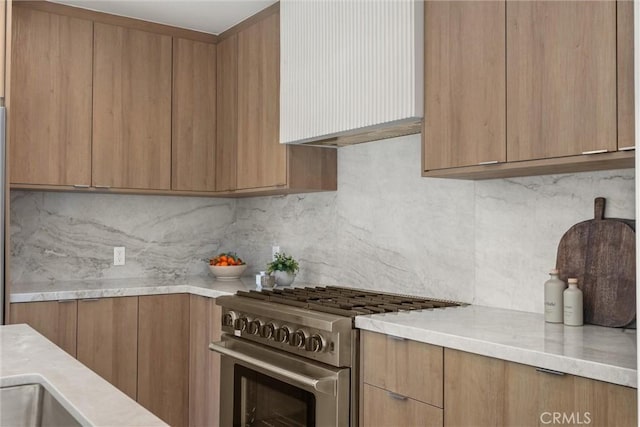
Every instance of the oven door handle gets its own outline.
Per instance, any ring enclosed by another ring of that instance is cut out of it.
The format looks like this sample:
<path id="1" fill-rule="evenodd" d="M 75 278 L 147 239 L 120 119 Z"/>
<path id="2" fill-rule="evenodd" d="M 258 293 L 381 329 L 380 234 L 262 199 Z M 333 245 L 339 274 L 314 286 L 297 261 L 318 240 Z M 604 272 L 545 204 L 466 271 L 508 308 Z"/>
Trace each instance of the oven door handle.
<path id="1" fill-rule="evenodd" d="M 223 342 L 209 343 L 209 348 L 214 351 L 223 355 L 231 357 L 243 362 L 250 364 L 273 374 L 279 375 L 287 379 L 312 388 L 319 392 L 333 396 L 336 396 L 336 380 L 334 377 L 316 378 L 312 378 L 286 369 L 268 362 L 246 355 L 246 354 L 226 347 Z"/>

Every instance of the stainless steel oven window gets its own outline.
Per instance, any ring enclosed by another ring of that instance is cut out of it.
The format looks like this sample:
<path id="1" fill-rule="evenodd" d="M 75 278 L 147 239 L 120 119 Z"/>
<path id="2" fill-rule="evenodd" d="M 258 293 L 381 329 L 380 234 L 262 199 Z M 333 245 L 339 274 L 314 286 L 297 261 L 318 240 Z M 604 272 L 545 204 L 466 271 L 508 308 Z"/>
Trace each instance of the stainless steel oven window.
<path id="1" fill-rule="evenodd" d="M 250 369 L 243 366 L 236 366 L 234 372 L 234 392 L 233 425 L 238 427 L 259 426 L 315 427 L 315 417 L 316 403 L 315 396 L 311 393 Z"/>
<path id="2" fill-rule="evenodd" d="M 255 418 L 252 414 L 253 410 L 252 393 L 260 394 L 266 391 L 258 388 L 257 383 L 265 386 L 268 382 L 260 380 L 265 377 L 275 381 L 267 384 L 284 384 L 288 387 L 275 386 L 270 389 L 280 393 L 280 399 L 291 399 L 300 412 L 300 401 L 314 402 L 306 408 L 310 417 L 298 425 L 321 427 L 349 427 L 350 403 L 350 368 L 335 368 L 262 346 L 228 335 L 223 335 L 221 342 L 211 343 L 209 348 L 221 354 L 220 413 L 220 426 L 233 426 L 246 427 L 256 425 L 272 425 L 265 423 L 250 424 L 252 420 L 256 421 L 262 413 L 256 406 Z M 248 372 L 252 371 L 263 376 L 256 381 Z M 311 395 L 314 399 L 303 397 Z M 288 424 L 272 424 L 278 426 Z"/>

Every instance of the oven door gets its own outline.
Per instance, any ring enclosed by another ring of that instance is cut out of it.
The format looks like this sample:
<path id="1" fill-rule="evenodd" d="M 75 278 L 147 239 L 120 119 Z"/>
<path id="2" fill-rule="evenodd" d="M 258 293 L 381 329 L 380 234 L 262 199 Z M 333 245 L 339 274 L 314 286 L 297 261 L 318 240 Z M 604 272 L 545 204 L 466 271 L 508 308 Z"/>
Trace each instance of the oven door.
<path id="1" fill-rule="evenodd" d="M 220 393 L 220 425 L 238 427 L 261 426 L 305 426 L 312 427 L 337 426 L 349 426 L 349 391 L 350 373 L 349 369 L 334 368 L 263 346 L 229 335 L 223 335 L 221 342 L 209 344 L 210 349 L 221 354 Z"/>

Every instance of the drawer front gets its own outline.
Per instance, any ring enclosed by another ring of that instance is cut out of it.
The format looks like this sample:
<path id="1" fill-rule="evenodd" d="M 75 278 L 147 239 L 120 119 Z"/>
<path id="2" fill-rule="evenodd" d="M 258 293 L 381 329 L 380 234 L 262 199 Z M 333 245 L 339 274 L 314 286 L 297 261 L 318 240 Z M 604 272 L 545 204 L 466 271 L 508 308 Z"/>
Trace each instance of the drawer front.
<path id="1" fill-rule="evenodd" d="M 362 335 L 363 357 L 363 379 L 365 383 L 426 403 L 443 408 L 443 348 L 441 347 L 393 337 L 387 335 L 364 331 Z"/>
<path id="2" fill-rule="evenodd" d="M 409 427 L 414 426 L 428 427 L 433 426 L 443 427 L 443 409 L 406 397 L 393 394 L 387 391 L 371 385 L 365 384 L 363 390 L 364 412 L 363 426 L 368 427 L 378 426 L 380 427 L 403 426 Z"/>

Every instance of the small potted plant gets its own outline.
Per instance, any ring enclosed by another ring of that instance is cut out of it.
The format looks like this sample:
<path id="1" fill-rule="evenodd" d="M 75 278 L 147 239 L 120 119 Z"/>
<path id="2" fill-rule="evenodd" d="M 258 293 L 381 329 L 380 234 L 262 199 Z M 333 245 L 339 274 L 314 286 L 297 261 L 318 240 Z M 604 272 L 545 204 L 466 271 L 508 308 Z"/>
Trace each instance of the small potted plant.
<path id="1" fill-rule="evenodd" d="M 288 286 L 293 282 L 299 269 L 299 263 L 291 256 L 289 256 L 284 253 L 276 253 L 274 260 L 267 265 L 267 272 L 275 277 L 276 284 L 282 286 Z"/>

